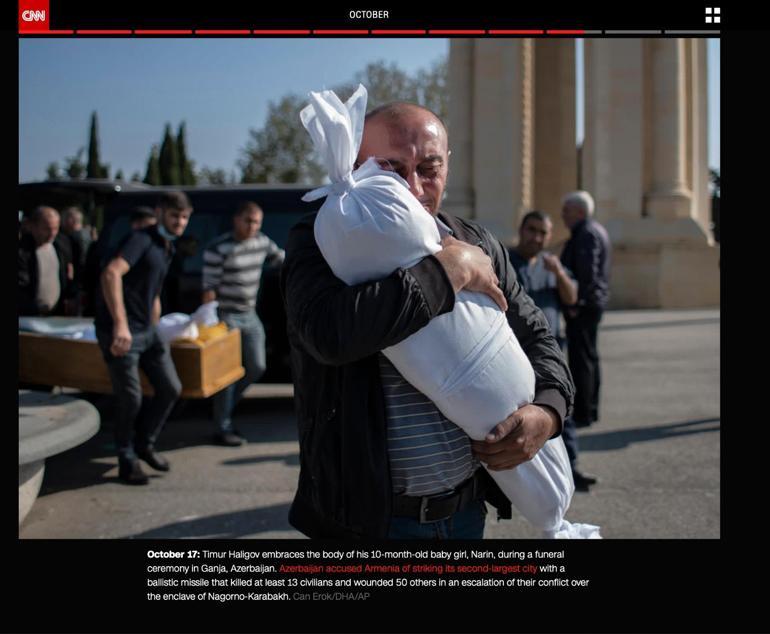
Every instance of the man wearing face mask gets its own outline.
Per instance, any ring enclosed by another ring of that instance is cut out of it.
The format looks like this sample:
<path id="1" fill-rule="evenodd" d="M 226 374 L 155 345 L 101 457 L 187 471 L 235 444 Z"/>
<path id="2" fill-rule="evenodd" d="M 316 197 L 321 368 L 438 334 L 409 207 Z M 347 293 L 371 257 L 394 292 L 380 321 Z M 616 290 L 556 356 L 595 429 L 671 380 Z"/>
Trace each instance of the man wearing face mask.
<path id="1" fill-rule="evenodd" d="M 159 338 L 156 327 L 161 315 L 160 293 L 174 250 L 173 242 L 184 233 L 193 210 L 185 193 L 172 191 L 162 194 L 156 206 L 158 224 L 131 233 L 118 247 L 101 274 L 101 287 L 97 295 L 95 327 L 98 341 L 108 368 L 117 402 L 116 443 L 119 462 L 119 479 L 128 484 L 147 484 L 148 480 L 139 463 L 139 457 L 156 470 L 169 471 L 169 462 L 154 450 L 154 444 L 181 391 L 181 385 L 171 358 L 168 345 Z M 154 388 L 154 396 L 143 403 L 139 371 L 140 366 Z"/>
<path id="2" fill-rule="evenodd" d="M 450 216 L 440 209 L 448 173 L 448 141 L 445 126 L 435 114 L 415 104 L 390 103 L 367 114 L 357 165 L 374 156 L 381 168 L 399 173 L 428 214 L 441 219 L 442 250 L 382 279 L 349 286 L 333 274 L 314 238 L 314 214 L 306 217 L 291 229 L 281 283 L 286 306 L 300 439 L 300 478 L 289 518 L 291 524 L 312 538 L 375 538 L 474 539 L 483 537 L 487 501 L 497 508 L 499 517 L 511 517 L 511 504 L 478 462 L 494 470 L 510 469 L 534 457 L 547 440 L 558 435 L 571 403 L 573 389 L 565 361 L 542 313 L 521 288 L 502 244 L 480 225 Z M 495 428 L 494 440 L 474 442 L 400 375 L 379 351 L 398 343 L 455 306 L 455 294 L 464 289 L 486 293 L 502 308 L 537 377 L 534 402 L 512 413 Z"/>

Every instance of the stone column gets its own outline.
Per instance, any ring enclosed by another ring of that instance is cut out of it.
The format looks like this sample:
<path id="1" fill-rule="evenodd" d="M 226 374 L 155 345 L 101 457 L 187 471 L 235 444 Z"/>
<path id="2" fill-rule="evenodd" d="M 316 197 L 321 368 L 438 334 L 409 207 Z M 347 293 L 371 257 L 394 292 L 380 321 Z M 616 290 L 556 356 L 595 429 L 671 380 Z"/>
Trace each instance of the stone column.
<path id="1" fill-rule="evenodd" d="M 449 64 L 449 146 L 451 153 L 449 161 L 449 176 L 445 199 L 442 208 L 454 215 L 467 218 L 474 218 L 474 198 L 472 161 L 473 157 L 473 101 L 474 83 L 473 64 L 475 39 L 454 39 L 450 41 Z"/>
<path id="2" fill-rule="evenodd" d="M 709 244 L 713 244 L 713 232 L 711 226 L 711 200 L 709 191 L 708 140 L 708 101 L 706 40 L 701 38 L 685 39 L 687 79 L 688 141 L 687 155 L 688 159 L 688 186 L 692 192 L 692 208 L 694 218 L 707 235 Z"/>
<path id="3" fill-rule="evenodd" d="M 684 40 L 680 38 L 664 39 L 650 39 L 651 54 L 652 126 L 651 188 L 647 198 L 647 212 L 653 217 L 660 219 L 673 219 L 690 217 L 692 209 L 692 193 L 687 184 L 687 136 L 686 99 L 687 91 L 685 49 Z"/>
<path id="4" fill-rule="evenodd" d="M 473 181 L 475 193 L 475 217 L 502 240 L 509 243 L 515 238 L 522 210 L 530 207 L 533 199 L 532 156 L 533 114 L 533 43 L 531 39 L 504 40 L 483 39 L 475 41 L 473 108 Z"/>
<path id="5" fill-rule="evenodd" d="M 619 232 L 623 221 L 639 219 L 641 215 L 641 203 L 644 190 L 645 150 L 644 127 L 644 60 L 642 39 L 585 39 L 585 136 L 583 156 L 584 187 L 596 200 L 596 219 Z"/>
<path id="6" fill-rule="evenodd" d="M 554 221 L 553 243 L 557 244 L 567 239 L 569 233 L 560 218 L 561 200 L 565 194 L 577 188 L 576 109 L 575 84 L 575 39 L 555 39 L 551 40 L 537 40 L 535 46 L 535 99 L 534 198 L 533 207 L 551 214 Z"/>
<path id="7" fill-rule="evenodd" d="M 597 204 L 596 219 L 607 227 L 613 244 L 610 308 L 677 308 L 718 305 L 719 301 L 719 251 L 711 247 L 695 204 L 703 196 L 704 178 L 708 177 L 704 151 L 705 139 L 705 59 L 698 51 L 698 45 L 679 39 L 618 39 L 586 40 L 586 136 L 584 154 L 585 188 L 593 194 Z"/>

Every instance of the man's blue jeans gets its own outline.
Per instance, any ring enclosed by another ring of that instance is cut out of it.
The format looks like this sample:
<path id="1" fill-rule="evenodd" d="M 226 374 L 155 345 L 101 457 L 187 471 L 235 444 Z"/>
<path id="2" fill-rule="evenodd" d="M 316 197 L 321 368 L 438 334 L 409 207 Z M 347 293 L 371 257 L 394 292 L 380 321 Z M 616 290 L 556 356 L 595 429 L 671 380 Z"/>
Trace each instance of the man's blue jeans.
<path id="1" fill-rule="evenodd" d="M 417 519 L 408 517 L 392 517 L 388 535 L 388 539 L 423 539 L 428 540 L 451 539 L 482 539 L 487 511 L 485 503 L 481 500 L 474 500 L 462 510 L 456 513 L 448 519 L 422 524 Z"/>
<path id="2" fill-rule="evenodd" d="M 182 387 L 170 355 L 169 346 L 161 340 L 154 326 L 144 331 L 132 333 L 132 343 L 129 352 L 120 358 L 111 355 L 112 333 L 97 331 L 97 338 L 108 369 L 117 403 L 115 437 L 118 456 L 124 460 L 136 459 L 135 448 L 144 448 L 153 446 L 164 424 L 180 395 Z M 155 395 L 151 398 L 143 399 L 139 368 L 143 370 L 154 389 Z"/>
<path id="3" fill-rule="evenodd" d="M 233 431 L 232 416 L 233 410 L 247 387 L 261 378 L 266 368 L 265 335 L 263 325 L 254 311 L 250 311 L 246 313 L 220 313 L 220 317 L 230 329 L 235 328 L 240 329 L 242 362 L 246 373 L 243 378 L 214 395 L 213 400 L 213 410 L 214 420 L 221 434 Z"/>

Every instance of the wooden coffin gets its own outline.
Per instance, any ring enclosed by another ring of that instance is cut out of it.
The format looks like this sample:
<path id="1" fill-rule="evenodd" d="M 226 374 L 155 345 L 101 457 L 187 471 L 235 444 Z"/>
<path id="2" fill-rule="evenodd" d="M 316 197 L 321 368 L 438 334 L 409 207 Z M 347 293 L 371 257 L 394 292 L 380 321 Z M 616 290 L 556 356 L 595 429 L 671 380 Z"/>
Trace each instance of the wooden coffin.
<path id="1" fill-rule="evenodd" d="M 94 393 L 112 393 L 112 384 L 100 349 L 96 342 L 60 338 L 19 331 L 19 382 L 75 388 Z M 171 354 L 182 385 L 182 398 L 207 398 L 243 377 L 245 373 L 241 360 L 240 330 L 232 329 L 224 336 L 199 345 L 188 343 L 171 343 Z M 152 396 L 153 390 L 144 373 L 140 371 L 144 393 Z"/>

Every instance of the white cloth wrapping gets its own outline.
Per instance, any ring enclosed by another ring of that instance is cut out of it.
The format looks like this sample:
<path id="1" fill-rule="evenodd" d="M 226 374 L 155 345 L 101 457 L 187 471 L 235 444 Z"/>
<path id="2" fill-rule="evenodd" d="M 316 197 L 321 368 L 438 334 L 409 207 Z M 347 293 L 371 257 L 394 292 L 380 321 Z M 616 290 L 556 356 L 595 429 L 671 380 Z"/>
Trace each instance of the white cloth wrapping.
<path id="1" fill-rule="evenodd" d="M 385 277 L 398 268 L 407 268 L 441 249 L 439 231 L 435 220 L 410 193 L 406 182 L 397 174 L 382 170 L 372 156 L 355 171 L 351 171 L 362 139 L 367 92 L 361 84 L 345 105 L 332 91 L 310 94 L 311 102 L 300 116 L 328 170 L 332 183 L 307 194 L 302 200 L 310 201 L 327 196 L 315 220 L 314 233 L 320 250 L 335 275 L 350 285 Z M 426 395 L 448 419 L 454 422 L 475 440 L 483 440 L 495 425 L 534 398 L 535 376 L 530 363 L 499 307 L 485 294 L 463 291 L 459 292 L 452 312 L 434 318 L 429 324 L 398 344 L 382 351 L 410 384 Z M 596 526 L 572 524 L 563 519 L 574 491 L 571 469 L 562 438 L 548 441 L 535 458 L 511 470 L 489 472 L 520 513 L 547 537 L 580 538 L 599 534 Z"/>
<path id="2" fill-rule="evenodd" d="M 20 331 L 32 332 L 49 336 L 59 338 L 87 341 L 97 341 L 95 331 L 92 319 L 85 318 L 43 317 L 19 317 L 18 322 Z"/>
<path id="3" fill-rule="evenodd" d="M 160 339 L 166 343 L 170 343 L 178 339 L 196 339 L 199 335 L 198 326 L 191 316 L 183 313 L 171 313 L 161 317 L 157 327 L 157 331 Z"/>
<path id="4" fill-rule="evenodd" d="M 179 339 L 197 339 L 200 334 L 198 326 L 212 326 L 220 323 L 217 314 L 218 301 L 212 301 L 201 305 L 192 315 L 180 313 L 171 313 L 161 317 L 157 327 L 159 336 L 164 342 L 169 343 Z"/>
<path id="5" fill-rule="evenodd" d="M 219 319 L 217 311 L 219 303 L 218 301 L 211 301 L 201 305 L 191 316 L 191 318 L 198 326 L 213 326 L 219 323 Z"/>

